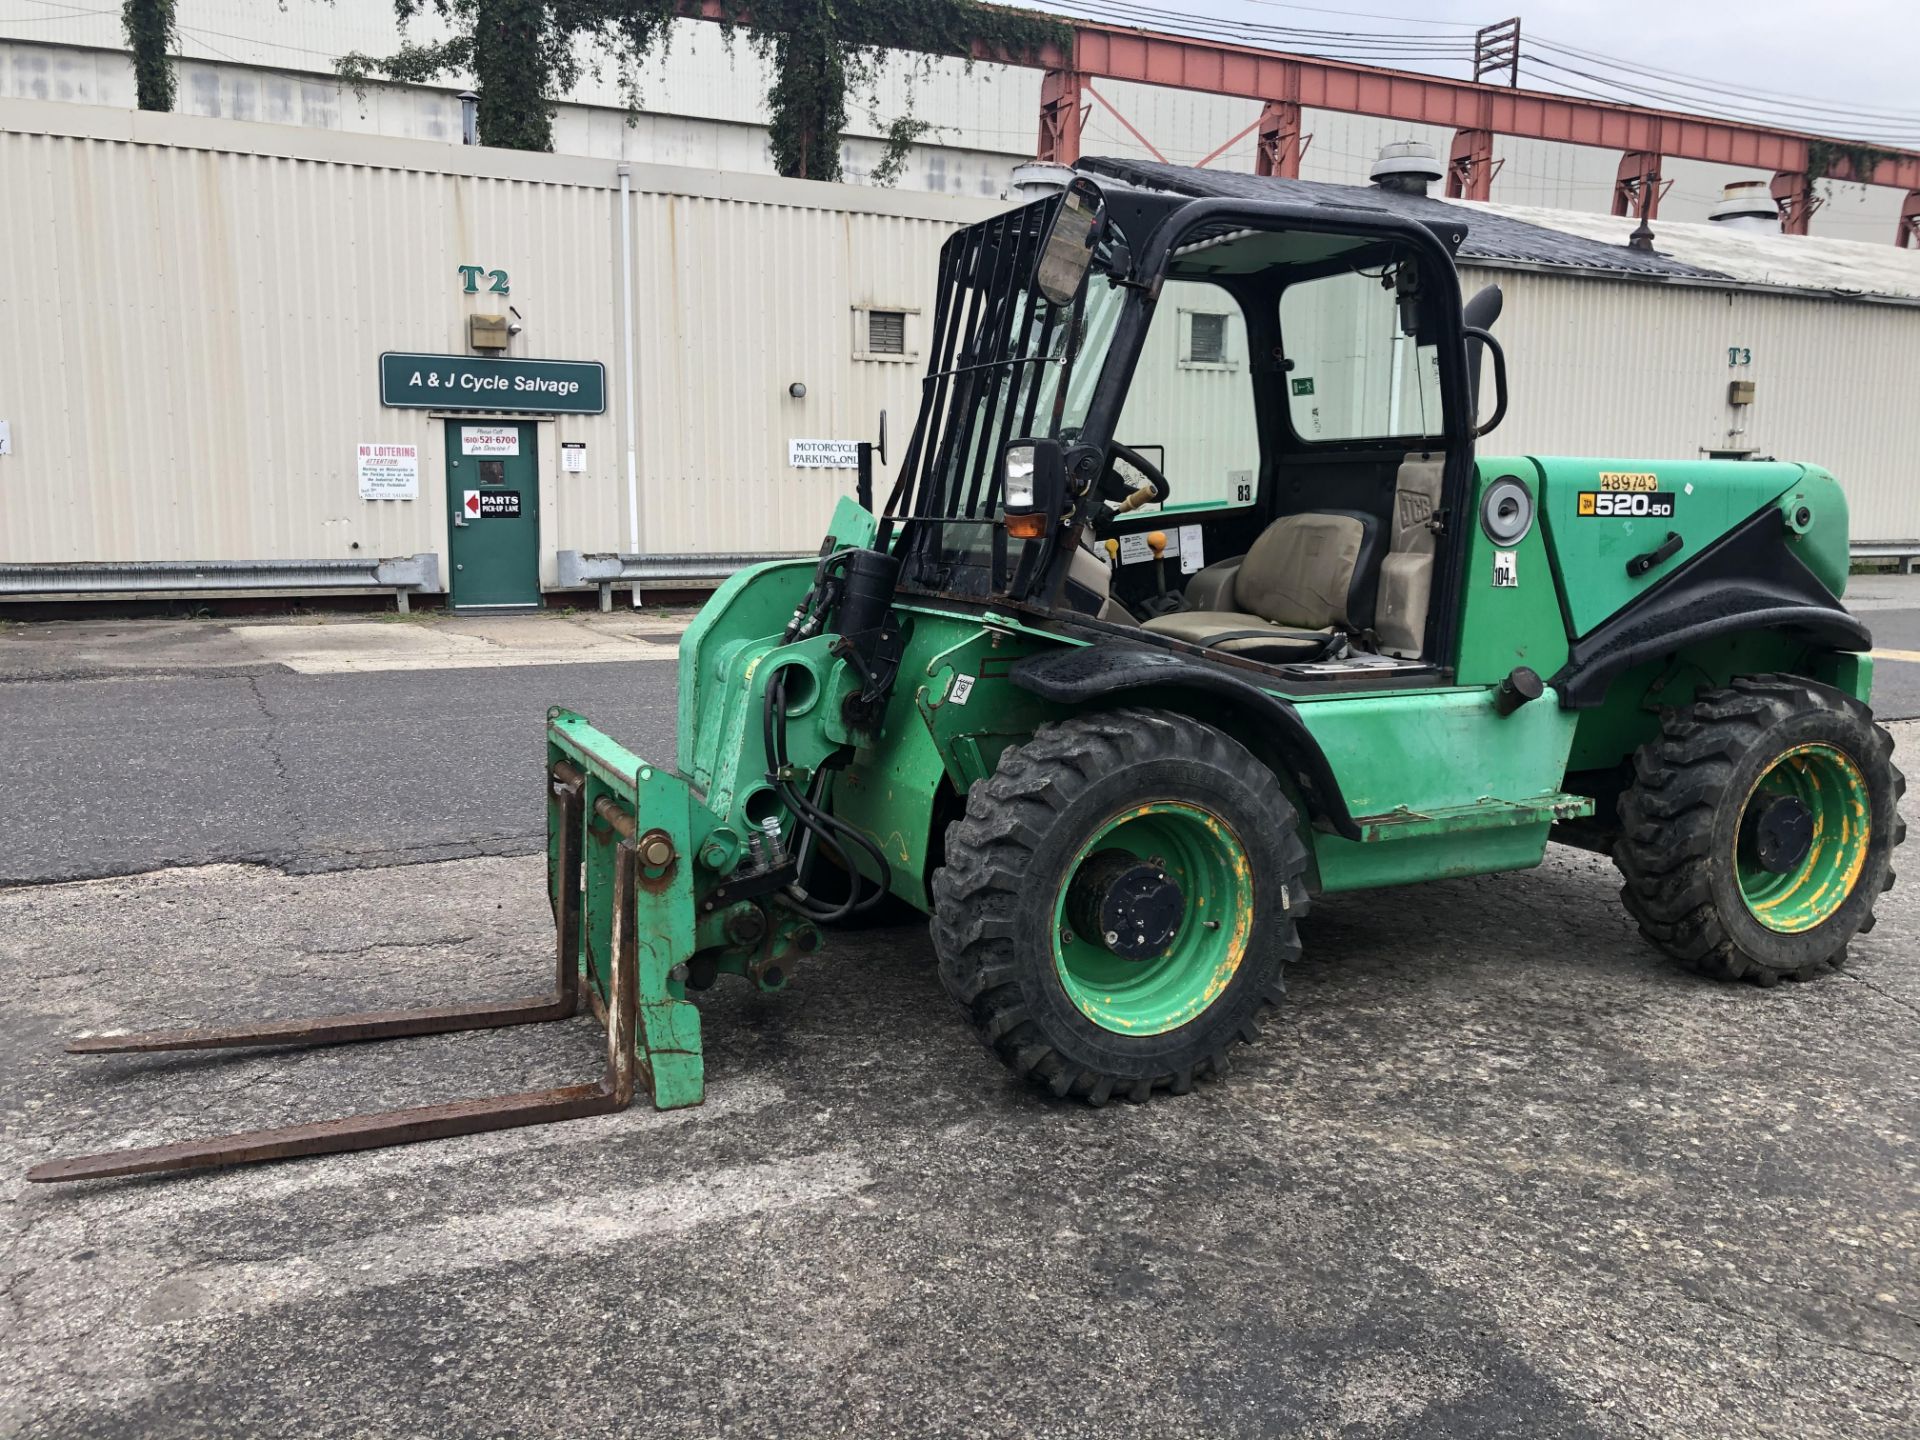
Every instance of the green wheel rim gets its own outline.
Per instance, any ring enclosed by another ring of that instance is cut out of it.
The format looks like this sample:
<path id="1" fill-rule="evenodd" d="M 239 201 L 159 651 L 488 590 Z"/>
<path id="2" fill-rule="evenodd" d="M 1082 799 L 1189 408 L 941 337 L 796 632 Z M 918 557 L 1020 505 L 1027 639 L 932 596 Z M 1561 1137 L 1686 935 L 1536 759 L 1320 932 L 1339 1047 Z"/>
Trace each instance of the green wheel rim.
<path id="1" fill-rule="evenodd" d="M 1082 1014 L 1104 1029 L 1128 1035 L 1153 1035 L 1172 1031 L 1203 1013 L 1228 988 L 1245 953 L 1252 925 L 1253 879 L 1244 847 L 1235 832 L 1216 816 L 1185 802 L 1159 801 L 1131 807 L 1104 824 L 1077 852 L 1057 890 L 1052 939 L 1056 970 L 1065 991 Z M 1149 959 L 1127 959 L 1109 950 L 1098 937 L 1075 934 L 1068 906 L 1074 880 L 1092 856 L 1117 850 L 1157 864 L 1179 889 L 1182 904 L 1174 933 L 1163 952 Z"/>
<path id="2" fill-rule="evenodd" d="M 1811 743 L 1788 749 L 1762 774 L 1744 801 L 1736 834 L 1736 873 L 1743 898 L 1754 919 L 1775 932 L 1792 934 L 1812 929 L 1834 915 L 1853 891 L 1868 855 L 1871 825 L 1870 793 L 1860 768 L 1848 755 L 1830 745 Z M 1762 865 L 1750 833 L 1749 811 L 1783 797 L 1797 801 L 1811 815 L 1812 837 L 1803 857 L 1780 873 Z"/>

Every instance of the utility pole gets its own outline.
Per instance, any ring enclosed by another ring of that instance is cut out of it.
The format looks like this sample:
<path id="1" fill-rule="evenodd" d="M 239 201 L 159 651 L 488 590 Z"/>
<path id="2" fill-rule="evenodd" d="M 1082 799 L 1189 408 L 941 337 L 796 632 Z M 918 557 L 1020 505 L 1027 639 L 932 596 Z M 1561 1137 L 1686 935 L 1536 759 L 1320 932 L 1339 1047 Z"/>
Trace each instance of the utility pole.
<path id="1" fill-rule="evenodd" d="M 1521 21 L 1518 16 L 1479 29 L 1475 32 L 1474 81 L 1481 82 L 1506 70 L 1508 87 L 1518 89 L 1518 66 L 1520 54 Z"/>

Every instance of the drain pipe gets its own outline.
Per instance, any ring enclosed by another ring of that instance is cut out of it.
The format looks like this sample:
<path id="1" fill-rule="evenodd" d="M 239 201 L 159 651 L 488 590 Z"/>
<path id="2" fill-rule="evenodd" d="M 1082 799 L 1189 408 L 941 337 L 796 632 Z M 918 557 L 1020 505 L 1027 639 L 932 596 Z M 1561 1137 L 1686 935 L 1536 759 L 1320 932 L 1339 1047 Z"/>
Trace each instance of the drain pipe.
<path id="1" fill-rule="evenodd" d="M 640 522 L 638 510 L 635 359 L 630 210 L 630 167 L 624 160 L 618 167 L 620 202 L 620 233 L 624 358 L 623 374 L 627 496 L 629 517 L 628 551 L 637 558 L 640 552 Z M 631 593 L 632 607 L 638 609 L 641 603 L 641 586 L 636 582 Z"/>

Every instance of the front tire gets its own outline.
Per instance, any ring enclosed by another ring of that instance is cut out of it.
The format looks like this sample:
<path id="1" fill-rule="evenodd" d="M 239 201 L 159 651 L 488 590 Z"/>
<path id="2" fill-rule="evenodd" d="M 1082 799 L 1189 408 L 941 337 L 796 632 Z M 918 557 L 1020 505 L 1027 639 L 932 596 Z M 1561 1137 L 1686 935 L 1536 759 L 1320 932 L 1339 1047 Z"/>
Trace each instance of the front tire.
<path id="1" fill-rule="evenodd" d="M 1892 762 L 1892 739 L 1860 701 L 1800 677 L 1737 677 L 1730 686 L 1665 714 L 1661 736 L 1635 754 L 1633 782 L 1619 800 L 1621 831 L 1613 856 L 1625 880 L 1621 898 L 1647 938 L 1688 969 L 1713 977 L 1773 985 L 1783 978 L 1808 979 L 1843 962 L 1849 941 L 1873 927 L 1873 903 L 1893 883 L 1892 852 L 1906 833 L 1897 809 L 1905 781 Z"/>
<path id="2" fill-rule="evenodd" d="M 1219 730 L 1174 712 L 1125 708 L 1046 726 L 1029 742 L 1004 753 L 994 775 L 971 788 L 964 817 L 947 834 L 946 864 L 933 877 L 933 936 L 943 983 L 985 1042 L 1017 1075 L 1097 1105 L 1115 1093 L 1144 1102 L 1157 1088 L 1179 1093 L 1227 1068 L 1229 1046 L 1255 1038 L 1262 1015 L 1283 998 L 1282 968 L 1300 952 L 1294 921 L 1307 911 L 1306 854 L 1296 812 L 1268 768 Z"/>

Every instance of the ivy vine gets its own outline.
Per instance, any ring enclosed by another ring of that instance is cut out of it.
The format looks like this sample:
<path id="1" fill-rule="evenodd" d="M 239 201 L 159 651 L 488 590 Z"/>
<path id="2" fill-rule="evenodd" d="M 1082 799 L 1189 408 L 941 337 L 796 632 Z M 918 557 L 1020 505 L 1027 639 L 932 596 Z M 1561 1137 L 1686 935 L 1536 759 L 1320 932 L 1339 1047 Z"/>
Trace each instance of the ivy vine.
<path id="1" fill-rule="evenodd" d="M 881 185 L 897 181 L 911 145 L 934 128 L 909 113 L 884 123 L 878 117 L 878 84 L 889 52 L 911 52 L 922 75 L 936 56 L 1019 59 L 1051 46 L 1070 54 L 1072 28 L 1050 16 L 957 0 L 758 0 L 719 25 L 729 47 L 741 35 L 774 75 L 766 96 L 772 158 L 781 175 L 826 180 L 842 178 L 841 147 L 851 95 L 864 94 L 875 125 L 885 132 L 884 152 L 869 177 Z M 682 0 L 393 0 L 400 25 L 429 13 L 447 22 L 453 36 L 435 45 L 405 44 L 389 57 L 351 53 L 336 60 L 336 73 L 359 90 L 374 77 L 422 83 L 452 74 L 473 73 L 479 98 L 478 124 L 483 145 L 550 151 L 555 98 L 569 93 L 583 76 L 582 52 L 597 56 L 586 68 L 613 67 L 632 120 L 640 108 L 640 67 L 649 58 L 668 54 L 673 25 L 685 9 Z"/>
<path id="2" fill-rule="evenodd" d="M 1870 183 L 1869 178 L 1880 161 L 1896 158 L 1893 153 L 1862 143 L 1842 141 L 1813 140 L 1807 146 L 1807 172 L 1810 177 L 1831 177 L 1833 170 L 1843 162 L 1850 169 L 1850 179 L 1860 183 Z"/>
<path id="3" fill-rule="evenodd" d="M 171 53 L 175 49 L 176 0 L 123 0 L 122 13 L 123 34 L 132 56 L 138 108 L 151 111 L 171 111 L 176 97 L 176 79 Z"/>

